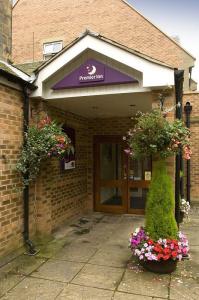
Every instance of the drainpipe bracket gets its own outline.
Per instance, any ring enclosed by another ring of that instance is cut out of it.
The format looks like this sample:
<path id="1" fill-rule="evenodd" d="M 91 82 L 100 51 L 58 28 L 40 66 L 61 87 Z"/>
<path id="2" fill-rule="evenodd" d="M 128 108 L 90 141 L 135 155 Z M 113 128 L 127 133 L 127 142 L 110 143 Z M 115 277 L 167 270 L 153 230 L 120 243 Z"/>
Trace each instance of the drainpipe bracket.
<path id="1" fill-rule="evenodd" d="M 35 249 L 35 247 L 32 241 L 31 240 L 27 240 L 25 241 L 25 245 L 27 248 L 27 252 L 24 253 L 24 255 L 33 256 L 37 255 L 40 251 L 40 249 L 36 250 L 38 249 Z"/>

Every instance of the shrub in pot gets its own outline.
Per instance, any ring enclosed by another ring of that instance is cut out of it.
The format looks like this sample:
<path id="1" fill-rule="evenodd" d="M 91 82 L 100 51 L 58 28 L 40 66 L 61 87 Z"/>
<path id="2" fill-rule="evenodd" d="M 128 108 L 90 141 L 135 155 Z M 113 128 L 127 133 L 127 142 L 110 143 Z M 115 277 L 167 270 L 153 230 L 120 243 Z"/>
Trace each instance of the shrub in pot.
<path id="1" fill-rule="evenodd" d="M 188 254 L 189 248 L 187 239 L 178 229 L 174 215 L 175 205 L 173 188 L 171 179 L 167 173 L 165 159 L 181 150 L 184 152 L 184 158 L 189 159 L 191 154 L 189 142 L 190 132 L 181 121 L 176 120 L 172 123 L 168 122 L 165 117 L 165 113 L 154 109 L 153 111 L 145 114 L 140 114 L 137 118 L 137 123 L 134 128 L 129 130 L 128 135 L 125 139 L 127 140 L 129 147 L 129 152 L 132 157 L 142 157 L 148 155 L 153 157 L 153 167 L 152 180 L 149 188 L 149 192 L 147 197 L 146 212 L 146 218 L 145 227 L 138 228 L 132 235 L 130 239 L 130 244 L 133 254 L 137 256 L 144 267 L 149 270 L 160 273 L 171 273 L 176 267 L 176 263 Z"/>

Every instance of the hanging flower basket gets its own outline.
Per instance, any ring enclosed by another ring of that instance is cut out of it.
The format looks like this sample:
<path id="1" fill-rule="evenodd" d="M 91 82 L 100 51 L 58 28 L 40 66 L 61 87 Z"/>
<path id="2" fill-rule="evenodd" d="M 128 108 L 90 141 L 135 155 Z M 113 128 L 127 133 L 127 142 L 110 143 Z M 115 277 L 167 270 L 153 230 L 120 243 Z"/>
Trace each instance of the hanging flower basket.
<path id="1" fill-rule="evenodd" d="M 184 159 L 189 160 L 191 155 L 190 142 L 190 131 L 184 124 L 181 120 L 176 120 L 171 123 L 165 118 L 165 113 L 155 109 L 150 112 L 144 113 L 138 113 L 135 119 L 136 123 L 134 127 L 128 130 L 127 136 L 124 137 L 124 140 L 126 140 L 129 147 L 125 152 L 131 156 L 136 158 L 140 158 L 148 156 L 158 157 L 164 159 L 168 157 L 178 153 L 181 151 L 183 152 Z"/>
<path id="2" fill-rule="evenodd" d="M 30 183 L 31 181 L 35 180 L 40 170 L 41 162 L 48 159 L 52 157 L 56 157 L 61 160 L 66 154 L 74 151 L 70 138 L 64 133 L 62 127 L 52 120 L 47 116 L 39 121 L 38 125 L 33 125 L 29 127 L 27 132 L 25 135 L 25 141 L 22 149 L 21 154 L 16 166 L 17 171 L 22 174 L 22 182 L 24 187 Z"/>

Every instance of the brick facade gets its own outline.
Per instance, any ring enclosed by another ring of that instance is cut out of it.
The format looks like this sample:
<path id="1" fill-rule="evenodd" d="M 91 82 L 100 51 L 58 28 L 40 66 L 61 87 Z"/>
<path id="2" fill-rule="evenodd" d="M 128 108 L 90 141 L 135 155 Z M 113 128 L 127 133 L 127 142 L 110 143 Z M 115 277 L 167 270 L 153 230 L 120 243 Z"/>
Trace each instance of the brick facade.
<path id="1" fill-rule="evenodd" d="M 16 63 L 22 63 L 43 60 L 43 43 L 62 40 L 65 46 L 75 39 L 87 28 L 104 36 L 133 49 L 164 62 L 174 67 L 184 69 L 186 81 L 186 90 L 188 87 L 188 68 L 194 64 L 193 58 L 172 40 L 153 25 L 135 10 L 122 0 L 77 0 L 73 1 L 65 0 L 57 0 L 55 5 L 55 0 L 32 0 L 31 2 L 27 0 L 20 0 L 13 10 L 13 58 Z"/>
<path id="2" fill-rule="evenodd" d="M 191 125 L 190 123 L 191 135 L 191 146 L 192 150 L 191 165 L 191 199 L 192 203 L 194 201 L 199 202 L 199 92 L 188 92 L 184 94 L 183 99 L 183 106 L 189 101 L 192 106 L 192 111 L 190 117 Z"/>
<path id="3" fill-rule="evenodd" d="M 92 30 L 98 32 L 118 42 L 176 67 L 185 69 L 185 89 L 188 89 L 188 69 L 193 63 L 193 58 L 138 13 L 121 0 L 98 1 L 94 0 L 78 1 L 56 1 L 56 8 L 53 0 L 34 1 L 20 0 L 14 8 L 13 18 L 13 40 L 14 58 L 16 62 L 22 62 L 42 59 L 42 43 L 57 40 L 63 40 L 65 45 L 69 43 L 88 27 Z M 37 232 L 49 234 L 69 218 L 86 210 L 93 210 L 93 174 L 94 170 L 93 147 L 93 135 L 124 135 L 132 124 L 131 118 L 114 118 L 88 119 L 53 107 L 45 102 L 31 100 L 31 122 L 35 122 L 37 117 L 45 113 L 62 123 L 75 129 L 76 135 L 76 169 L 61 172 L 59 161 L 55 159 L 43 162 L 41 171 L 35 183 L 30 185 L 30 231 L 32 237 Z M 1 195 L 0 206 L 0 256 L 22 245 L 23 219 L 23 204 L 22 193 L 17 189 L 20 185 L 20 178 L 16 172 L 15 167 L 23 139 L 23 101 L 21 91 L 0 84 L 0 111 L 1 131 L 0 154 L 0 191 Z M 198 200 L 199 187 L 198 176 L 198 169 L 199 165 L 198 156 L 199 143 L 198 136 L 199 131 L 198 122 L 199 112 L 197 102 L 199 98 L 199 93 L 189 93 L 184 95 L 184 102 L 190 101 L 193 107 L 191 118 L 192 144 L 193 151 L 192 166 L 192 199 Z M 172 107 L 175 102 L 174 90 L 166 100 L 165 107 Z M 169 171 L 174 180 L 174 159 L 170 158 L 168 162 Z M 159 90 L 153 93 L 152 107 L 157 107 Z M 168 114 L 169 121 L 174 119 L 174 110 Z M 3 46 L 1 53 L 5 53 L 7 42 Z M 132 31 L 132 35 L 128 32 L 130 27 Z M 32 34 L 34 29 L 34 39 Z M 74 21 L 78 18 L 78 22 Z"/>
<path id="4" fill-rule="evenodd" d="M 125 135 L 129 128 L 132 127 L 132 120 L 129 118 L 112 118 L 88 119 L 66 112 L 60 110 L 41 102 L 36 108 L 33 101 L 33 111 L 38 117 L 38 112 L 42 113 L 44 112 L 61 123 L 66 122 L 67 126 L 74 128 L 76 132 L 76 169 L 62 172 L 58 161 L 54 159 L 44 163 L 39 177 L 33 190 L 32 201 L 36 203 L 31 206 L 36 207 L 36 231 L 44 233 L 50 233 L 62 224 L 67 219 L 86 210 L 93 210 L 94 199 L 93 188 L 94 159 L 93 146 L 93 137 L 97 135 Z M 174 160 L 169 158 L 168 163 L 169 173 L 174 179 Z M 174 95 L 172 92 L 166 101 L 166 105 L 170 107 L 174 105 Z M 158 106 L 158 93 L 153 94 L 153 107 Z M 174 120 L 174 112 L 171 112 L 168 117 L 170 120 Z"/>
<path id="5" fill-rule="evenodd" d="M 75 115 L 71 113 L 62 111 L 51 106 L 41 102 L 37 107 L 32 102 L 33 121 L 34 119 L 34 114 L 38 115 L 43 113 L 47 114 L 62 124 L 66 124 L 67 126 L 75 129 L 76 141 L 76 165 L 75 169 L 65 171 L 61 171 L 60 164 L 57 159 L 49 159 L 49 161 L 43 162 L 42 169 L 38 179 L 32 187 L 32 200 L 34 203 L 33 207 L 36 207 L 36 231 L 43 233 L 50 233 L 67 219 L 82 212 L 86 208 L 87 196 L 87 163 L 88 131 L 88 121 L 82 117 Z"/>
<path id="6" fill-rule="evenodd" d="M 11 58 L 11 48 L 12 38 L 11 31 L 12 17 L 11 10 L 12 10 L 11 6 L 11 2 L 8 0 L 1 0 L 0 5 L 0 25 L 1 23 L 0 30 L 0 59 L 6 60 L 9 58 Z"/>
<path id="7" fill-rule="evenodd" d="M 21 192 L 18 190 L 20 185 L 20 179 L 15 170 L 16 162 L 19 154 L 22 141 L 23 123 L 23 115 L 22 109 L 23 105 L 22 94 L 18 91 L 0 84 L 0 125 L 1 129 L 0 144 L 0 229 L 0 255 L 12 249 L 19 247 L 22 242 L 23 218 L 23 205 Z"/>
<path id="8" fill-rule="evenodd" d="M 57 109 L 44 102 L 31 101 L 31 122 L 35 122 L 35 116 L 47 114 L 61 123 L 65 123 L 70 127 L 74 128 L 76 133 L 76 169 L 65 171 L 60 171 L 60 165 L 57 159 L 49 159 L 49 161 L 43 162 L 42 168 L 36 183 L 31 184 L 30 191 L 30 233 L 32 237 L 37 232 L 44 234 L 49 234 L 69 218 L 81 213 L 85 210 L 93 210 L 93 174 L 94 170 L 93 149 L 93 136 L 98 135 L 124 135 L 132 125 L 132 121 L 128 118 L 94 119 L 86 119 L 77 115 Z M 1 233 L 0 244 L 1 253 L 5 253 L 17 247 L 22 244 L 23 220 L 23 202 L 22 195 L 12 187 L 20 185 L 20 179 L 14 170 L 22 140 L 22 108 L 23 104 L 21 95 L 18 91 L 2 86 L 0 95 L 1 103 L 1 119 L 3 131 L 3 136 L 1 148 L 1 162 L 2 166 L 1 179 L 1 187 L 2 199 L 0 208 L 1 210 L 1 225 L 3 229 Z M 172 92 L 165 102 L 166 106 L 170 107 L 174 105 L 174 93 Z M 172 176 L 174 175 L 174 160 L 170 159 L 168 162 L 169 171 Z M 158 103 L 158 92 L 153 94 L 153 100 L 152 107 L 157 107 Z M 175 112 L 171 112 L 168 117 L 173 120 Z"/>

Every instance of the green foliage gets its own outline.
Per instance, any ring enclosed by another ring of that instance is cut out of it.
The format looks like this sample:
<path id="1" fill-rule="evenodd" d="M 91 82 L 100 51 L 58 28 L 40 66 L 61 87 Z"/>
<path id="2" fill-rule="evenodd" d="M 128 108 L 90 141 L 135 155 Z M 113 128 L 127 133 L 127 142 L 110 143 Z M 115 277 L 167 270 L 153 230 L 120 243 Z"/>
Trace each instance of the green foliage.
<path id="1" fill-rule="evenodd" d="M 171 179 L 167 173 L 166 169 L 166 165 L 165 161 L 161 160 L 162 161 L 154 162 L 154 168 L 151 182 L 149 192 L 147 197 L 146 212 L 146 229 L 151 239 L 157 240 L 160 238 L 169 238 L 173 239 L 177 238 L 177 234 L 178 230 L 177 224 L 175 220 L 174 213 L 175 205 L 173 189 Z"/>
<path id="2" fill-rule="evenodd" d="M 164 113 L 159 110 L 152 110 L 151 112 L 145 113 L 141 113 L 137 116 L 136 120 L 137 122 L 134 128 L 129 130 L 127 138 L 126 138 L 130 148 L 131 152 L 134 157 L 138 157 L 154 155 L 158 154 L 160 157 L 165 158 L 174 154 L 180 151 L 180 149 L 184 149 L 185 156 L 186 160 L 190 158 L 189 140 L 190 132 L 188 128 L 179 120 L 175 120 L 173 123 L 168 122 L 166 118 Z"/>
<path id="3" fill-rule="evenodd" d="M 27 185 L 36 178 L 39 172 L 42 160 L 44 160 L 53 156 L 56 156 L 60 158 L 63 158 L 65 154 L 70 152 L 72 149 L 71 142 L 67 135 L 63 132 L 61 126 L 59 126 L 53 121 L 48 118 L 47 120 L 42 120 L 39 124 L 39 126 L 33 126 L 29 127 L 25 137 L 25 141 L 24 145 L 22 149 L 21 155 L 16 166 L 17 171 L 21 173 L 23 177 L 23 185 Z"/>

